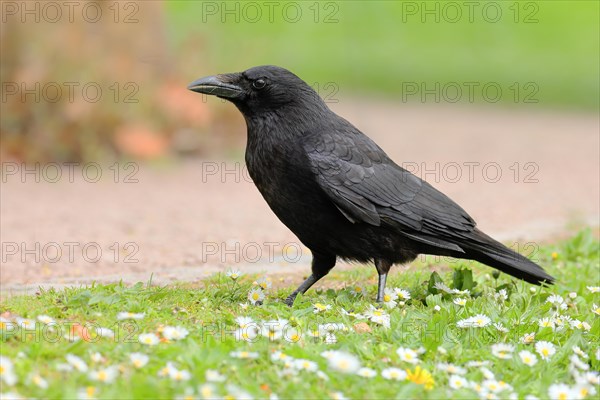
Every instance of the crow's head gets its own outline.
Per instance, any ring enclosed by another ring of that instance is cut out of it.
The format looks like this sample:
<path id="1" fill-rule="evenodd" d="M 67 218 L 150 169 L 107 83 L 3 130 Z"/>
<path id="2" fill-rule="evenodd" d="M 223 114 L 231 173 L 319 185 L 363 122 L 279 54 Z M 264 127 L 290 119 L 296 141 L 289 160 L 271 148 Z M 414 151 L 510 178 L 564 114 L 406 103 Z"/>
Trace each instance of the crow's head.
<path id="1" fill-rule="evenodd" d="M 312 88 L 293 73 L 283 68 L 275 66 L 257 66 L 243 72 L 222 74 L 199 79 L 191 83 L 187 88 L 192 91 L 216 96 L 230 101 L 236 105 L 244 115 L 249 116 L 271 112 L 286 106 L 299 107 L 319 107 L 324 106 L 323 101 Z"/>

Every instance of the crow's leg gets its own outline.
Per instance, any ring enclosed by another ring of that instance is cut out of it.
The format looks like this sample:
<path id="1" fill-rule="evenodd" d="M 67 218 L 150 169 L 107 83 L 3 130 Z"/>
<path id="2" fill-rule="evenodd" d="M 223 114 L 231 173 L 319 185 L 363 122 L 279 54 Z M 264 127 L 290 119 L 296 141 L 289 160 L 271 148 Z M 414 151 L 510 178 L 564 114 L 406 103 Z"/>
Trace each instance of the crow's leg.
<path id="1" fill-rule="evenodd" d="M 334 266 L 336 262 L 336 255 L 326 255 L 314 253 L 312 263 L 312 274 L 291 294 L 287 298 L 284 302 L 289 306 L 292 306 L 297 295 L 300 293 L 304 294 L 311 286 L 327 274 Z"/>
<path id="2" fill-rule="evenodd" d="M 392 263 L 388 261 L 381 259 L 375 259 L 375 265 L 379 276 L 378 289 L 376 301 L 379 303 L 383 302 L 385 286 L 386 286 L 387 275 L 392 265 Z"/>

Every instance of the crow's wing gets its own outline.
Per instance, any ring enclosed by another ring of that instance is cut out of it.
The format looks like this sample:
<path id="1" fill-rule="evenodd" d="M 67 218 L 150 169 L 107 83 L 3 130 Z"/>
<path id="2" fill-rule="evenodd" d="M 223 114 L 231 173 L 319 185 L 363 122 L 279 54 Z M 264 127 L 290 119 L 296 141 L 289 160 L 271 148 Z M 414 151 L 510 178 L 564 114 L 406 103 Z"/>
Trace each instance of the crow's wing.
<path id="1" fill-rule="evenodd" d="M 383 225 L 392 226 L 408 236 L 420 241 L 461 252 L 461 248 L 444 240 L 462 237 L 473 230 L 475 222 L 463 209 L 446 196 L 427 183 L 394 163 L 374 142 L 352 126 L 346 126 L 329 129 L 331 131 L 308 134 L 303 137 L 303 146 L 318 184 L 344 216 L 353 223 L 362 222 L 377 226 Z"/>

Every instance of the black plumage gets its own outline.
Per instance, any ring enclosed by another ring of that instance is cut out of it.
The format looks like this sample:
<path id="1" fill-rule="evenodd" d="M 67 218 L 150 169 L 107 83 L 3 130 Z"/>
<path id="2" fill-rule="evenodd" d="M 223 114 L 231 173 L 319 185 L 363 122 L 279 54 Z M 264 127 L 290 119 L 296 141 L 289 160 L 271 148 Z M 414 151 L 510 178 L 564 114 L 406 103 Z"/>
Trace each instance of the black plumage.
<path id="1" fill-rule="evenodd" d="M 552 282 L 553 278 L 539 266 L 478 230 L 474 221 L 460 206 L 429 184 L 394 163 L 377 144 L 344 119 L 332 112 L 314 90 L 297 76 L 283 68 L 272 66 L 261 66 L 239 73 L 225 74 L 199 79 L 189 86 L 190 90 L 225 98 L 236 105 L 246 119 L 248 140 L 245 158 L 250 176 L 274 213 L 313 253 L 312 274 L 287 300 L 290 305 L 298 292 L 303 293 L 333 268 L 338 257 L 361 262 L 374 261 L 379 275 L 378 301 L 382 300 L 387 273 L 393 264 L 410 262 L 420 254 L 440 255 L 479 261 L 530 283 Z"/>

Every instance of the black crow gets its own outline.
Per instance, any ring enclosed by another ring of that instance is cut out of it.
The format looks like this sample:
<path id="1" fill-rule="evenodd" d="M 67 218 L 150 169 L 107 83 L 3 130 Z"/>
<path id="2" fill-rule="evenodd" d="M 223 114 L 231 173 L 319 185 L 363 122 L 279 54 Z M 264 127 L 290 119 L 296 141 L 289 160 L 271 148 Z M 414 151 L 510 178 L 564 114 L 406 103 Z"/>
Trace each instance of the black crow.
<path id="1" fill-rule="evenodd" d="M 240 110 L 247 124 L 247 144 L 245 159 L 250 176 L 272 210 L 313 254 L 312 274 L 285 300 L 290 306 L 298 293 L 303 293 L 333 268 L 338 257 L 363 263 L 373 260 L 379 276 L 377 301 L 382 302 L 388 272 L 393 264 L 410 262 L 420 254 L 439 255 L 478 261 L 533 284 L 552 283 L 554 279 L 535 263 L 498 242 L 476 228 L 476 222 L 458 205 L 428 183 L 395 164 L 377 144 L 346 120 L 332 112 L 314 90 L 297 76 L 284 68 L 273 66 L 258 66 L 242 72 L 205 77 L 191 83 L 187 89 L 229 100 Z"/>

